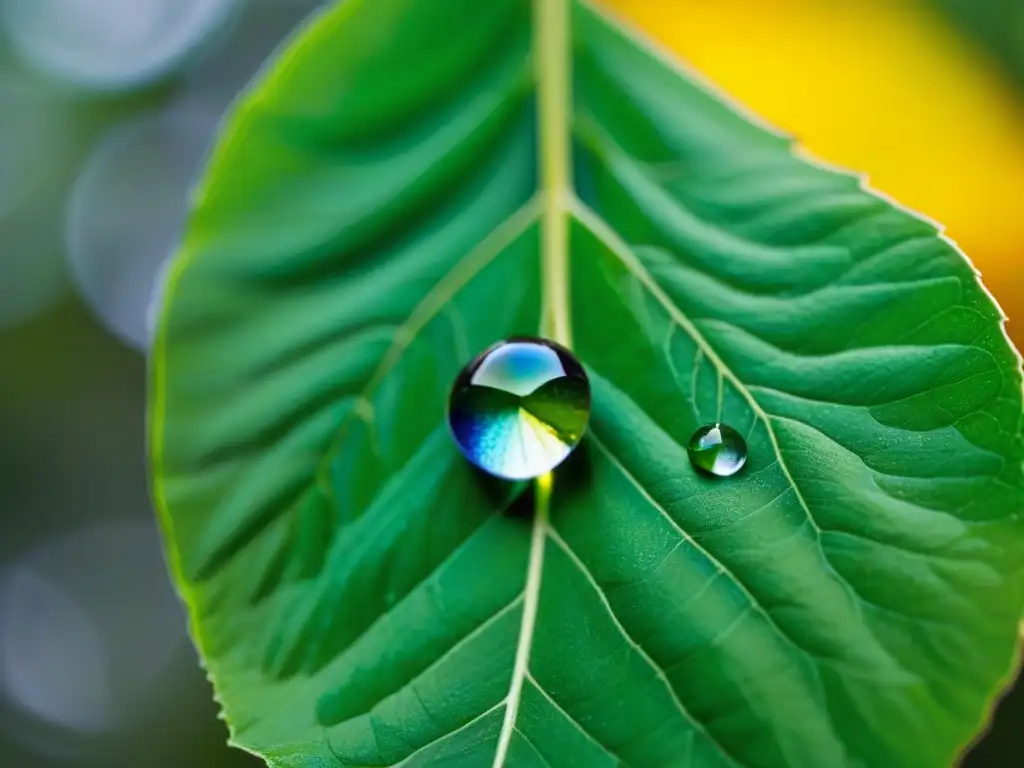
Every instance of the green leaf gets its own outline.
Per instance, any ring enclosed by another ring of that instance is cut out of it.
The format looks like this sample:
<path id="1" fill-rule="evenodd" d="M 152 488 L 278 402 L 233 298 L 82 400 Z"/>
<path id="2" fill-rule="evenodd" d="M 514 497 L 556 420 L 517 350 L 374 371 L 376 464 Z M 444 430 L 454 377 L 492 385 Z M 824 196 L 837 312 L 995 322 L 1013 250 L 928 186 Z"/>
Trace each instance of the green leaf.
<path id="1" fill-rule="evenodd" d="M 928 223 L 863 189 L 859 179 L 816 165 L 586 2 L 511 0 L 348 0 L 317 17 L 236 107 L 198 193 L 182 249 L 172 265 L 152 360 L 152 478 L 172 564 L 235 742 L 280 766 L 755 766 L 769 768 L 948 765 L 978 730 L 1014 662 L 1024 589 L 1021 371 L 997 310 L 964 257 Z M 587 437 L 567 466 L 532 489 L 485 481 L 461 459 L 444 426 L 448 386 L 471 355 L 504 336 L 540 333 L 572 345 L 591 375 L 595 407 Z M 693 472 L 684 449 L 695 428 L 718 419 L 746 435 L 750 459 L 740 475 L 718 481 Z"/>

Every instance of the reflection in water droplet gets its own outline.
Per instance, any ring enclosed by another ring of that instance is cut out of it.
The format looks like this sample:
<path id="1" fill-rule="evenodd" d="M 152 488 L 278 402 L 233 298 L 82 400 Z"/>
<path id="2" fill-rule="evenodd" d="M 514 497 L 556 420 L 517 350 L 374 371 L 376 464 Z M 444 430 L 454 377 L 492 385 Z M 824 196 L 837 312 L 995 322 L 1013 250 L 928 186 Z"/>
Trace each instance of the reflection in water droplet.
<path id="1" fill-rule="evenodd" d="M 728 477 L 737 473 L 745 464 L 747 457 L 747 446 L 745 440 L 737 431 L 725 424 L 717 423 L 700 427 L 691 437 L 688 447 L 688 452 L 691 463 L 699 471 L 718 477 Z"/>
<path id="2" fill-rule="evenodd" d="M 551 341 L 529 338 L 515 338 L 492 346 L 467 365 L 455 380 L 450 397 L 448 416 L 450 428 L 462 453 L 480 469 L 503 479 L 519 480 L 537 477 L 554 469 L 572 452 L 583 436 L 590 414 L 590 385 L 583 367 L 569 351 Z"/>

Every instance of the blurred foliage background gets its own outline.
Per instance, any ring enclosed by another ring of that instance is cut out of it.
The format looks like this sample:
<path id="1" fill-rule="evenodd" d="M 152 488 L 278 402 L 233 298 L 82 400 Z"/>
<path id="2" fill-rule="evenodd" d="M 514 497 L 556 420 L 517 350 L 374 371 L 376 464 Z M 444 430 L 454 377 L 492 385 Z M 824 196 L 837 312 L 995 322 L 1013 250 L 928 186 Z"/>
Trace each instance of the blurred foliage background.
<path id="1" fill-rule="evenodd" d="M 274 48 L 320 2 L 316 0 L 0 0 L 0 763 L 4 768 L 256 766 L 254 759 L 224 747 L 225 733 L 185 633 L 184 620 L 165 574 L 146 486 L 144 420 L 147 307 L 160 266 L 175 246 L 190 187 L 226 106 Z M 1024 342 L 1024 0 L 607 0 L 608 4 L 825 160 L 868 172 L 875 187 L 942 222 L 972 258 L 1010 318 L 1011 336 Z M 974 768 L 1024 765 L 1023 689 L 1003 700 L 992 729 L 965 761 Z"/>

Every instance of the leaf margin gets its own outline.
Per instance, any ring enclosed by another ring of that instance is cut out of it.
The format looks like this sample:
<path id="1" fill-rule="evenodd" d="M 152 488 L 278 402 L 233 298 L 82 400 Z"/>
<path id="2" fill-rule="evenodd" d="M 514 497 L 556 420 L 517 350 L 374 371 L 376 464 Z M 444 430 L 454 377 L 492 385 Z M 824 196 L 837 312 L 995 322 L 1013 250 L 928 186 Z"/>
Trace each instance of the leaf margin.
<path id="1" fill-rule="evenodd" d="M 168 317 L 178 283 L 196 253 L 184 245 L 167 262 L 159 291 L 159 311 L 154 325 L 152 350 L 150 358 L 150 404 L 148 422 L 151 471 L 151 491 L 167 544 L 165 549 L 169 567 L 177 590 L 188 610 L 190 635 L 199 650 L 202 664 L 206 665 L 206 641 L 176 543 L 173 521 L 163 485 L 163 430 L 166 417 L 166 352 Z M 981 280 L 980 272 L 967 255 L 938 222 L 870 186 L 869 175 L 840 167 L 812 155 L 791 136 L 768 123 L 706 79 L 703 75 L 666 52 L 630 23 L 591 0 L 558 0 L 559 3 L 579 2 L 608 19 L 661 62 L 664 66 L 699 88 L 750 124 L 788 142 L 790 155 L 826 173 L 855 178 L 861 191 L 884 202 L 894 209 L 933 228 L 936 236 L 948 246 L 970 267 L 977 285 L 1001 318 L 1000 325 L 1004 341 L 1016 358 L 1018 381 L 1021 377 L 1024 360 L 1010 339 L 1006 326 L 1007 318 L 998 302 Z M 366 0 L 349 0 L 344 3 L 325 6 L 310 16 L 291 36 L 288 43 L 272 57 L 231 108 L 192 200 L 189 221 L 206 198 L 211 181 L 219 175 L 219 167 L 228 162 L 235 146 L 243 140 L 243 130 L 249 113 L 258 107 L 276 84 L 283 80 L 309 36 L 327 36 Z M 987 695 L 988 705 L 980 717 L 979 728 L 989 723 L 1000 692 L 1012 679 L 1021 659 L 1022 647 L 1019 642 L 1004 676 Z M 257 755 L 235 739 L 233 724 L 219 696 L 213 672 L 207 676 L 214 685 L 214 697 L 222 707 L 222 716 L 229 728 L 233 745 Z M 544 0 L 534 0 L 537 7 L 544 7 Z M 982 730 L 974 736 L 973 742 L 985 734 Z M 776 443 L 776 456 L 784 461 Z"/>

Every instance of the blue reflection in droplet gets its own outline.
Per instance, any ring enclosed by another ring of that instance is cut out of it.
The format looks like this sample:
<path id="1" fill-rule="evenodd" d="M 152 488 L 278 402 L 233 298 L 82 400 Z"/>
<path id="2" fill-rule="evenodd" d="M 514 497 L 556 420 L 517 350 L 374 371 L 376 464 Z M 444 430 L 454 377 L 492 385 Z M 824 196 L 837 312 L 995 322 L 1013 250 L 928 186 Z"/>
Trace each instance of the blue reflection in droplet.
<path id="1" fill-rule="evenodd" d="M 479 468 L 498 477 L 515 480 L 534 478 L 553 470 L 570 454 L 582 437 L 590 415 L 590 385 L 583 368 L 569 351 L 547 339 L 517 338 L 496 344 L 474 359 L 458 376 L 451 391 L 448 413 L 450 429 L 462 453 Z"/>

